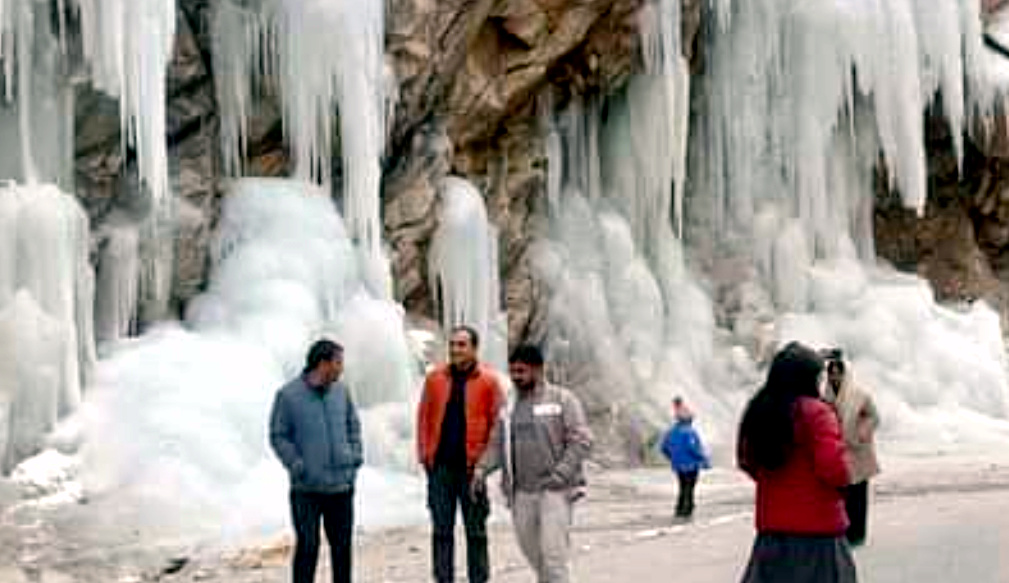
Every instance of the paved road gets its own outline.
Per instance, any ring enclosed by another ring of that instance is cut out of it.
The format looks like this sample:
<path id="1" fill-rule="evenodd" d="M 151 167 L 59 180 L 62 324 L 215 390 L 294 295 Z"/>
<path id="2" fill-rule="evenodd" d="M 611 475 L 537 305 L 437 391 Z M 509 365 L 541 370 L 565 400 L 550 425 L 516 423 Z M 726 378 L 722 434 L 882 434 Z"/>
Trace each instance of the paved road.
<path id="1" fill-rule="evenodd" d="M 670 526 L 674 491 L 668 471 L 610 472 L 593 477 L 592 499 L 578 510 L 574 540 L 577 550 L 574 583 L 732 583 L 737 582 L 752 543 L 752 484 L 737 472 L 719 469 L 706 475 L 701 487 L 699 515 L 695 524 Z M 869 545 L 856 553 L 861 583 L 1009 583 L 1009 463 L 955 463 L 924 460 L 918 464 L 892 464 L 879 481 L 871 509 Z M 187 555 L 188 563 L 172 575 L 162 572 L 174 551 L 154 548 L 137 554 L 99 549 L 86 538 L 61 536 L 42 521 L 39 528 L 17 529 L 0 528 L 0 559 L 9 545 L 21 559 L 18 567 L 8 567 L 0 560 L 0 583 L 32 582 L 31 573 L 61 572 L 72 583 L 195 583 L 284 583 L 287 579 L 290 546 L 284 544 L 247 548 L 238 556 L 210 551 Z M 426 527 L 406 527 L 359 536 L 355 556 L 356 583 L 423 583 L 428 580 L 429 535 Z M 517 549 L 507 519 L 499 512 L 490 529 L 494 583 L 534 583 Z M 324 563 L 318 581 L 327 580 L 329 570 Z"/>
<path id="2" fill-rule="evenodd" d="M 930 582 L 1009 583 L 1009 489 L 985 491 L 947 491 L 879 498 L 873 502 L 870 545 L 855 552 L 861 583 L 925 583 Z M 738 514 L 701 522 L 682 529 L 638 532 L 640 539 L 584 552 L 577 558 L 575 567 L 577 583 L 607 583 L 615 581 L 638 583 L 708 583 L 737 581 L 747 558 L 752 538 L 751 515 Z M 513 571 L 498 579 L 502 583 L 528 582 L 532 580 L 526 572 Z"/>

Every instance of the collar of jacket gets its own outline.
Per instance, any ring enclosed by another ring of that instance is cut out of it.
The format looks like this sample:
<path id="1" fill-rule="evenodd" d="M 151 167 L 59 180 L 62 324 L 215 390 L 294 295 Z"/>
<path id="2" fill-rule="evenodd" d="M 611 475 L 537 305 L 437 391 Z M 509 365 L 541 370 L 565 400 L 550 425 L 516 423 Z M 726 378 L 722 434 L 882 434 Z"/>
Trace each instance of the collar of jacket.
<path id="1" fill-rule="evenodd" d="M 469 379 L 474 379 L 479 378 L 485 374 L 487 374 L 485 370 L 485 365 L 477 360 L 469 371 L 466 378 Z M 453 365 L 447 363 L 440 366 L 436 371 L 451 380 L 454 376 L 455 368 Z"/>
<path id="2" fill-rule="evenodd" d="M 309 373 L 303 373 L 300 378 L 302 383 L 307 390 L 320 394 L 324 394 L 335 384 L 339 382 L 339 379 L 333 383 L 329 384 L 318 385 L 314 385 L 309 382 Z"/>

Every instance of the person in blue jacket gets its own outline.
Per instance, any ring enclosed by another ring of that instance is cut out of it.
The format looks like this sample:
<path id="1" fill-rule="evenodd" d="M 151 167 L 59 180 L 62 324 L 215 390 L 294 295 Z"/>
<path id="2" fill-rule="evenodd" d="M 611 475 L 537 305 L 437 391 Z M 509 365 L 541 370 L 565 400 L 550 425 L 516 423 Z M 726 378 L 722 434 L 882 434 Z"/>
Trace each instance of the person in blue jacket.
<path id="1" fill-rule="evenodd" d="M 694 512 L 694 492 L 700 471 L 710 468 L 710 462 L 704 450 L 699 434 L 693 426 L 693 413 L 680 396 L 673 399 L 674 419 L 673 425 L 664 436 L 661 446 L 662 453 L 670 461 L 673 471 L 678 475 L 679 491 L 675 517 L 688 520 Z"/>

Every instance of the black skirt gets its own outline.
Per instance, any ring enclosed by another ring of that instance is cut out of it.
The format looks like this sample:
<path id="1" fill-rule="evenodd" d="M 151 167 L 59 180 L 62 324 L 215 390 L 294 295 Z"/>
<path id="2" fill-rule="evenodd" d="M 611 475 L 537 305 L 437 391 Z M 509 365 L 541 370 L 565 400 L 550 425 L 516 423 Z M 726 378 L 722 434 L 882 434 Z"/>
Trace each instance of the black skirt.
<path id="1" fill-rule="evenodd" d="M 843 536 L 835 537 L 783 535 L 779 534 L 757 534 L 750 560 L 742 579 L 742 583 L 857 583 L 856 568 L 847 542 Z"/>

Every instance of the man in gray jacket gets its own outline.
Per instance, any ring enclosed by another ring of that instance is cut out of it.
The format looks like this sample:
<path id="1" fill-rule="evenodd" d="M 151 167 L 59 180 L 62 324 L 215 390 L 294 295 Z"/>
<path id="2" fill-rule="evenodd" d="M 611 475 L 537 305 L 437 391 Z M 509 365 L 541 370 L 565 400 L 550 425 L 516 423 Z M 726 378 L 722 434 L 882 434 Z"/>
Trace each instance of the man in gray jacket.
<path id="1" fill-rule="evenodd" d="M 310 348 L 303 373 L 278 391 L 272 408 L 270 424 L 270 444 L 288 472 L 291 486 L 290 499 L 292 518 L 297 538 L 297 544 L 293 562 L 293 583 L 314 583 L 320 540 L 320 518 L 324 524 L 331 551 L 333 583 L 347 583 L 351 582 L 351 558 L 353 523 L 353 496 L 357 472 L 363 461 L 363 457 L 359 419 L 346 386 L 339 380 L 343 370 L 343 348 L 330 340 L 320 340 Z"/>
<path id="2" fill-rule="evenodd" d="M 494 428 L 488 447 L 477 466 L 472 484 L 478 495 L 485 489 L 486 475 L 501 467 L 503 489 L 512 511 L 513 525 L 520 548 L 536 574 L 538 583 L 569 583 L 569 534 L 572 517 L 572 504 L 583 494 L 585 482 L 582 466 L 590 451 L 592 439 L 581 404 L 570 391 L 544 382 L 543 355 L 536 346 L 524 345 L 517 348 L 510 357 L 509 372 L 516 391 Z"/>

